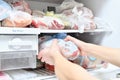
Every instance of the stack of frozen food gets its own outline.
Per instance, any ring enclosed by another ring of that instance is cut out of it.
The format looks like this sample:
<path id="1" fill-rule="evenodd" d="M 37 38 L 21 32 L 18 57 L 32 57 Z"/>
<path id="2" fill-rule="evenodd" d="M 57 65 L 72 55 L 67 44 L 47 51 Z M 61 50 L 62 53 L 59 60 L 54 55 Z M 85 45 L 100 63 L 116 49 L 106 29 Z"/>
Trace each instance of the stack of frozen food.
<path id="1" fill-rule="evenodd" d="M 82 32 L 84 32 L 86 30 L 92 30 L 97 28 L 95 23 L 94 18 L 95 17 L 90 9 L 84 6 L 84 4 L 77 2 L 73 0 L 68 1 L 66 0 L 63 1 L 62 4 L 56 7 L 56 12 L 50 11 L 42 12 L 44 11 L 36 10 L 31 10 L 30 5 L 24 0 L 4 0 L 6 1 L 1 0 L 0 3 L 0 10 L 2 10 L 0 14 L 0 21 L 2 22 L 1 26 L 6 27 L 18 27 L 23 28 L 28 27 L 32 27 L 36 28 L 45 29 L 50 30 L 48 29 L 57 30 L 61 30 L 66 29 L 71 30 L 69 29 L 78 30 Z"/>

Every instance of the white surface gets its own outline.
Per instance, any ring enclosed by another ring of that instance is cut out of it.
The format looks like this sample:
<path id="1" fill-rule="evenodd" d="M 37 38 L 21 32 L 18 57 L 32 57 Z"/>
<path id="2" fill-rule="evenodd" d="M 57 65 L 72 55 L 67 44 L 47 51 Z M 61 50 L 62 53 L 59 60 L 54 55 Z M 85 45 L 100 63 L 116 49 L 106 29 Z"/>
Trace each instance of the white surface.
<path id="1" fill-rule="evenodd" d="M 90 72 L 91 74 L 101 80 L 107 80 L 118 79 L 117 77 L 116 79 L 116 74 L 119 73 L 120 73 L 120 68 L 111 64 L 109 64 L 107 68 L 102 68 L 97 70 L 91 71 Z M 120 80 L 120 79 L 119 78 L 119 80 Z"/>
<path id="2" fill-rule="evenodd" d="M 37 52 L 38 48 L 38 36 L 36 35 L 22 35 L 24 34 L 18 35 L 14 35 L 16 34 L 10 35 L 9 34 L 7 35 L 1 34 L 0 37 L 1 40 L 0 43 L 2 46 L 0 46 L 0 52 L 9 51 L 14 51 L 29 50 L 36 50 Z M 19 41 L 17 40 L 20 39 Z"/>

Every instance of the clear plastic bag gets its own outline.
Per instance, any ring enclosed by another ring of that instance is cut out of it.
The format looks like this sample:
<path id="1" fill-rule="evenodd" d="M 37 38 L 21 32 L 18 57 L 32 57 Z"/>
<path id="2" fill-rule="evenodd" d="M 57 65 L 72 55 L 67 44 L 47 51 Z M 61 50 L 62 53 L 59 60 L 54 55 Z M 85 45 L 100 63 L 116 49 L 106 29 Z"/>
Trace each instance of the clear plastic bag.
<path id="1" fill-rule="evenodd" d="M 68 16 L 68 19 L 71 24 L 71 29 L 76 29 L 80 31 L 81 33 L 85 31 L 85 30 L 89 30 L 97 28 L 96 27 L 94 20 L 92 19 L 93 15 L 92 15 L 91 11 L 88 11 L 87 13 L 87 11 L 83 9 L 84 10 L 80 9 L 79 11 L 78 7 L 74 7 L 72 11 L 72 14 L 66 16 Z M 84 8 L 84 7 L 83 6 L 83 8 Z M 91 13 L 88 13 L 89 12 Z"/>
<path id="2" fill-rule="evenodd" d="M 0 15 L 0 21 L 1 21 L 9 16 L 9 11 L 10 13 L 12 9 L 9 4 L 8 5 L 5 1 L 1 0 L 0 1 L 0 12 L 1 10 Z"/>
<path id="3" fill-rule="evenodd" d="M 31 14 L 31 12 L 32 12 L 28 3 L 24 0 L 4 0 L 7 2 L 11 5 L 14 10 L 23 11 L 28 13 Z"/>
<path id="4" fill-rule="evenodd" d="M 107 66 L 107 62 L 104 61 L 100 59 L 90 56 L 86 56 L 88 55 L 84 56 L 83 55 L 83 59 L 81 63 L 80 63 L 82 67 L 88 70 L 93 70 L 102 68 L 106 68 Z"/>
<path id="5" fill-rule="evenodd" d="M 61 20 L 58 18 L 53 17 L 49 16 L 45 16 L 43 17 L 33 17 L 32 24 L 34 27 L 42 29 L 50 29 L 59 30 L 64 29 L 64 25 L 62 21 L 63 20 Z"/>
<path id="6" fill-rule="evenodd" d="M 29 14 L 25 12 L 19 11 L 12 11 L 10 14 L 10 16 L 4 20 L 3 19 L 2 26 L 11 27 L 25 27 L 31 24 L 32 20 L 32 16 Z"/>
<path id="7" fill-rule="evenodd" d="M 56 12 L 63 12 L 64 10 L 73 9 L 76 5 L 77 7 L 81 7 L 85 6 L 81 3 L 79 3 L 74 0 L 64 0 L 60 6 L 58 7 L 58 11 Z"/>
<path id="8" fill-rule="evenodd" d="M 64 57 L 68 59 L 69 60 L 75 60 L 79 55 L 79 49 L 77 47 L 73 42 L 69 41 L 65 42 L 67 41 L 64 41 L 64 39 L 61 39 L 57 37 L 58 41 L 58 45 L 59 45 Z M 48 36 L 44 36 L 46 37 L 41 37 L 42 40 L 40 40 L 40 50 L 41 50 L 45 48 L 50 47 L 51 44 L 55 36 L 52 37 Z M 60 37 L 65 37 L 63 36 L 62 36 Z"/>

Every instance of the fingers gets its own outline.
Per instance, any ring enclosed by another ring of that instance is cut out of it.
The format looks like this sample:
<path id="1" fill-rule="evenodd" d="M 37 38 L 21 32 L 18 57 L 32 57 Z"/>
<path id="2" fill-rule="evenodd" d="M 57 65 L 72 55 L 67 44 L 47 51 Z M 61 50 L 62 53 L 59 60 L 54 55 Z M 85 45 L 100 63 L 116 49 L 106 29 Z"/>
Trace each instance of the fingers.
<path id="1" fill-rule="evenodd" d="M 42 57 L 42 55 L 41 50 L 38 55 L 38 59 L 41 59 Z"/>
<path id="2" fill-rule="evenodd" d="M 46 49 L 41 50 L 38 55 L 38 59 L 41 59 L 43 56 L 43 54 L 47 53 L 47 49 L 45 48 Z"/>
<path id="3" fill-rule="evenodd" d="M 64 40 L 66 41 L 70 41 L 75 42 L 79 40 L 71 36 L 67 36 Z"/>
<path id="4" fill-rule="evenodd" d="M 67 41 L 71 40 L 71 36 L 68 35 L 64 40 Z"/>

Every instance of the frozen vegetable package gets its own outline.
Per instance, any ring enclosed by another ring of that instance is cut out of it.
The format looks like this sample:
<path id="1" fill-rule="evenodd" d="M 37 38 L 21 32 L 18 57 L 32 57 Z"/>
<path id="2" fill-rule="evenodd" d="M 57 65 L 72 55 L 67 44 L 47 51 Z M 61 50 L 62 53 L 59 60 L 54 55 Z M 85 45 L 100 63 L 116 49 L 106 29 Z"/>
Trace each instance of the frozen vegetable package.
<path id="1" fill-rule="evenodd" d="M 59 45 L 64 57 L 65 57 L 69 60 L 75 60 L 79 55 L 79 51 L 77 47 L 73 42 L 69 41 L 67 41 L 67 42 L 62 39 L 58 39 L 58 45 Z M 48 39 L 50 40 L 47 40 L 40 44 L 40 50 L 44 49 L 45 48 L 50 47 L 51 43 L 52 43 L 53 39 Z"/>

